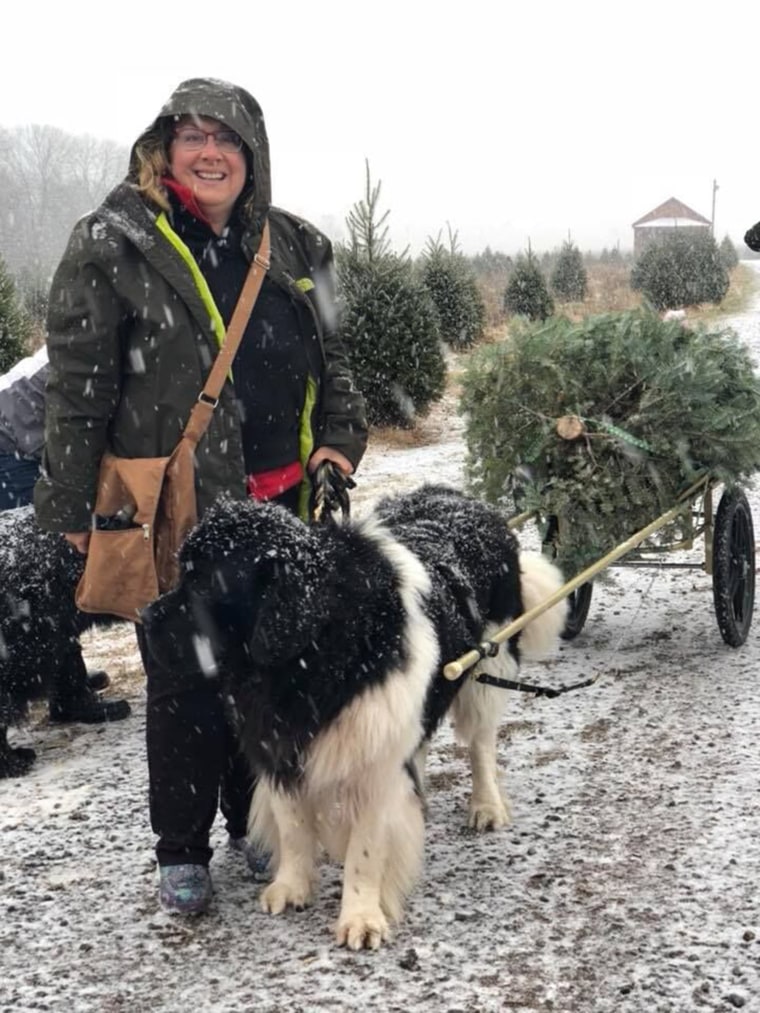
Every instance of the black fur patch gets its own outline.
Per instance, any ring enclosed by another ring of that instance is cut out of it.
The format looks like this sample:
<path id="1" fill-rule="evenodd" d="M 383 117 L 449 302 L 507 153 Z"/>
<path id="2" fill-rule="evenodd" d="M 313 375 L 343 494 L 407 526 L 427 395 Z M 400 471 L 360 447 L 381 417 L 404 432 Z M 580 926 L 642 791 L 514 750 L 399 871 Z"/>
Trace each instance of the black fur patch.
<path id="1" fill-rule="evenodd" d="M 439 636 L 442 662 L 450 661 L 481 642 L 487 623 L 503 625 L 523 612 L 520 589 L 517 539 L 508 531 L 503 517 L 494 509 L 447 486 L 427 485 L 407 495 L 382 499 L 376 508 L 376 513 L 398 539 L 418 556 L 430 574 L 433 586 L 429 607 Z M 425 716 L 425 732 L 430 735 L 446 713 L 463 680 L 451 682 L 441 677 L 431 681 Z M 510 651 L 516 655 L 516 648 L 509 644 Z"/>
<path id="2" fill-rule="evenodd" d="M 43 532 L 37 527 L 32 506 L 0 513 L 0 746 L 6 742 L 7 727 L 21 719 L 30 701 L 47 697 L 60 667 L 68 662 L 72 645 L 83 631 L 96 624 L 114 622 L 112 618 L 87 615 L 77 610 L 73 594 L 84 566 L 84 558 L 61 535 Z"/>

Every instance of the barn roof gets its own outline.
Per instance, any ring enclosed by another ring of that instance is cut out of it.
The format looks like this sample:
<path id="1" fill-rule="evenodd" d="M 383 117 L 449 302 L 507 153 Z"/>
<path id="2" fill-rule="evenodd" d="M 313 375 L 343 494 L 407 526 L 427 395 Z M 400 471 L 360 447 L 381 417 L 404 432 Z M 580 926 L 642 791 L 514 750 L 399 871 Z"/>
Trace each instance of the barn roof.
<path id="1" fill-rule="evenodd" d="M 664 225 L 664 219 L 670 219 L 670 226 L 686 224 L 681 220 L 687 219 L 689 224 L 696 224 L 711 225 L 710 221 L 674 197 L 673 196 L 633 223 L 634 228 L 645 225 L 651 225 L 655 227 Z"/>

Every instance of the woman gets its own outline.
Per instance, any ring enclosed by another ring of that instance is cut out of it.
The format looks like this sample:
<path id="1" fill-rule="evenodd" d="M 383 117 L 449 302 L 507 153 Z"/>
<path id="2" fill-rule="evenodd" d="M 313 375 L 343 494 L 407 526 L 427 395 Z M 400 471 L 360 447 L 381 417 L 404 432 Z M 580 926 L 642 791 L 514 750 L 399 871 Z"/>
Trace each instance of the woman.
<path id="1" fill-rule="evenodd" d="M 46 449 L 34 501 L 41 526 L 63 532 L 80 551 L 87 552 L 99 463 L 106 448 L 123 457 L 165 456 L 174 448 L 218 349 L 218 337 L 228 323 L 267 218 L 271 229 L 271 265 L 210 425 L 197 450 L 196 486 L 199 514 L 220 494 L 274 499 L 304 516 L 309 475 L 326 459 L 347 475 L 357 467 L 367 442 L 364 405 L 351 380 L 344 353 L 336 337 L 331 247 L 327 239 L 308 223 L 270 205 L 269 149 L 263 117 L 257 102 L 242 88 L 216 80 L 194 79 L 181 84 L 133 147 L 127 179 L 76 227 L 54 279 L 50 297 Z M 218 682 L 193 683 L 183 672 L 163 669 L 151 658 L 137 629 L 148 682 L 147 736 L 152 826 L 157 835 L 161 902 L 168 911 L 199 913 L 207 908 L 211 897 L 209 833 L 219 800 L 231 841 L 242 850 L 252 786 L 225 715 Z"/>

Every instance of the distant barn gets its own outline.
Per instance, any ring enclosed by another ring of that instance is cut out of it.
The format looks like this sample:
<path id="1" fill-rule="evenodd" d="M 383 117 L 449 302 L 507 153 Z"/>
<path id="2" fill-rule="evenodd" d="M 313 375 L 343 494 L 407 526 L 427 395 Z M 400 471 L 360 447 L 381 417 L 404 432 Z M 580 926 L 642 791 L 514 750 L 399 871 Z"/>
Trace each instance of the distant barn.
<path id="1" fill-rule="evenodd" d="M 672 197 L 633 223 L 634 237 L 634 256 L 638 257 L 645 249 L 671 235 L 673 230 L 690 228 L 710 231 L 712 222 L 675 198 Z"/>

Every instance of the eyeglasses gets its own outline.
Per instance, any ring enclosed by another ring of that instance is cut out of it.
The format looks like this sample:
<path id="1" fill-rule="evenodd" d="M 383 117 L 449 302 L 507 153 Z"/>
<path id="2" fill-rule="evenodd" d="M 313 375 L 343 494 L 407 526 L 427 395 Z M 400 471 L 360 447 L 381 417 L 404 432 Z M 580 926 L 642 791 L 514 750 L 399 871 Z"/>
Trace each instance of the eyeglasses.
<path id="1" fill-rule="evenodd" d="M 218 150 L 223 153 L 229 153 L 238 152 L 242 149 L 243 141 L 240 135 L 233 130 L 223 129 L 216 131 L 204 131 L 198 128 L 189 127 L 176 130 L 174 136 L 175 143 L 185 151 L 199 151 L 205 147 L 209 138 L 213 138 L 215 144 Z"/>

